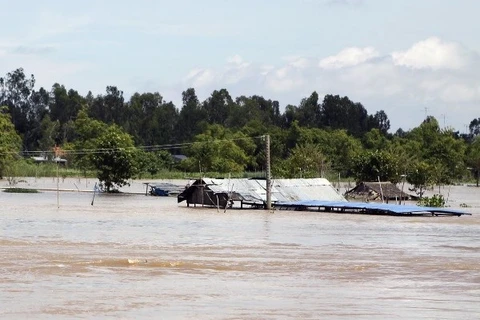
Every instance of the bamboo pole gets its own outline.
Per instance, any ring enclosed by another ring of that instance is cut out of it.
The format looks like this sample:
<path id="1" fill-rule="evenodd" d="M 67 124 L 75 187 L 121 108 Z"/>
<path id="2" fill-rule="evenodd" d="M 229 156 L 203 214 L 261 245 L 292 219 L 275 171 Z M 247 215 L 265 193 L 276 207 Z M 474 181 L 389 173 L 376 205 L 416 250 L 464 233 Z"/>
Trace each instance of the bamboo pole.
<path id="1" fill-rule="evenodd" d="M 271 210 L 271 179 L 270 150 L 270 136 L 266 134 L 265 138 L 266 144 L 266 208 L 267 210 Z"/>

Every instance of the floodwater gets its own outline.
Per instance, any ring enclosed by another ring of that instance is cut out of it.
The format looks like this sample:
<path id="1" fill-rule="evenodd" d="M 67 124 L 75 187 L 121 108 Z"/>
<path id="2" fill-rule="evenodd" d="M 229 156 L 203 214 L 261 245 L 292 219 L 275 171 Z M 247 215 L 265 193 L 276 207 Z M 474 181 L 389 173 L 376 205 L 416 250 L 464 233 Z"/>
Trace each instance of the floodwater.
<path id="1" fill-rule="evenodd" d="M 78 192 L 59 192 L 44 192 L 36 194 L 13 194 L 0 192 L 0 319 L 149 319 L 153 318 L 172 319 L 480 319 L 480 189 L 457 186 L 451 193 L 453 205 L 468 204 L 466 210 L 474 215 L 458 217 L 395 217 L 284 211 L 269 212 L 262 210 L 220 210 L 209 208 L 187 208 L 185 204 L 177 204 L 175 197 L 153 197 L 140 194 L 97 195 L 92 207 L 92 193 Z"/>

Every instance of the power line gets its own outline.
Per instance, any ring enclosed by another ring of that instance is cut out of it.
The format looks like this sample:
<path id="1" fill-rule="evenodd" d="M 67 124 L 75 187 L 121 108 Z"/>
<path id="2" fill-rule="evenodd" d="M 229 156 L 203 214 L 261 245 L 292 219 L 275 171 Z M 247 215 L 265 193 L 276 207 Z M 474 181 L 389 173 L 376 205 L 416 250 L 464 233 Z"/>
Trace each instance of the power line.
<path id="1" fill-rule="evenodd" d="M 231 142 L 244 140 L 264 138 L 264 136 L 257 136 L 253 137 L 247 137 L 231 139 L 217 139 L 202 141 L 198 141 L 185 143 L 171 144 L 155 145 L 126 147 L 112 148 L 100 148 L 61 150 L 61 154 L 75 155 L 96 154 L 120 151 L 129 150 L 137 150 L 139 149 L 147 152 L 151 152 L 163 150 L 179 149 L 187 147 L 196 144 L 218 143 L 221 142 Z M 19 156 L 52 155 L 56 153 L 54 150 L 45 150 L 41 151 L 25 151 L 21 152 L 15 151 L 10 151 L 0 152 L 0 155 L 14 154 Z"/>

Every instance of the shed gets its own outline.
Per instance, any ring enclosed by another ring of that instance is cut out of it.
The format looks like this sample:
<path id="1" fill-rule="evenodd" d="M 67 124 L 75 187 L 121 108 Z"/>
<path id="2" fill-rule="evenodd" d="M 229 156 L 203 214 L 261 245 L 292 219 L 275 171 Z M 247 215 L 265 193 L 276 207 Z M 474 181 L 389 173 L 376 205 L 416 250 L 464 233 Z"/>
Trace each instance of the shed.
<path id="1" fill-rule="evenodd" d="M 202 178 L 195 181 L 181 193 L 177 197 L 178 203 L 186 201 L 188 206 L 191 204 L 196 205 L 202 205 L 220 207 L 224 208 L 228 206 L 232 207 L 238 203 L 242 209 L 246 205 L 252 207 L 265 207 L 266 203 L 266 179 L 224 179 Z M 334 188 L 328 180 L 320 178 L 313 179 L 276 179 L 272 180 L 271 193 L 271 199 L 272 203 L 284 201 L 317 200 L 346 201 L 344 197 Z"/>
<path id="2" fill-rule="evenodd" d="M 415 200 L 419 198 L 415 196 L 405 193 L 394 184 L 390 182 L 362 182 L 358 184 L 352 189 L 345 192 L 345 196 L 350 199 L 360 199 L 366 201 L 373 201 L 378 200 L 382 201 L 397 200 Z"/>

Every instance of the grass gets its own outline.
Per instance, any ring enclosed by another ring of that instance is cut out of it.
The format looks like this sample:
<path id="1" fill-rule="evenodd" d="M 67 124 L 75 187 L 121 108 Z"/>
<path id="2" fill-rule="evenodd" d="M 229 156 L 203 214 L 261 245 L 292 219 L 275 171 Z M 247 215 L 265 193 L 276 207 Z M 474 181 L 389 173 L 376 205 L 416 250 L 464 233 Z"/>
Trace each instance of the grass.
<path id="1" fill-rule="evenodd" d="M 45 163 L 37 164 L 27 160 L 28 161 L 17 161 L 12 164 L 5 173 L 5 176 L 18 177 L 56 177 L 57 175 L 63 178 L 70 177 L 79 177 L 94 178 L 96 174 L 92 171 L 84 171 L 76 169 L 69 168 L 61 165 L 59 166 L 54 163 Z"/>

